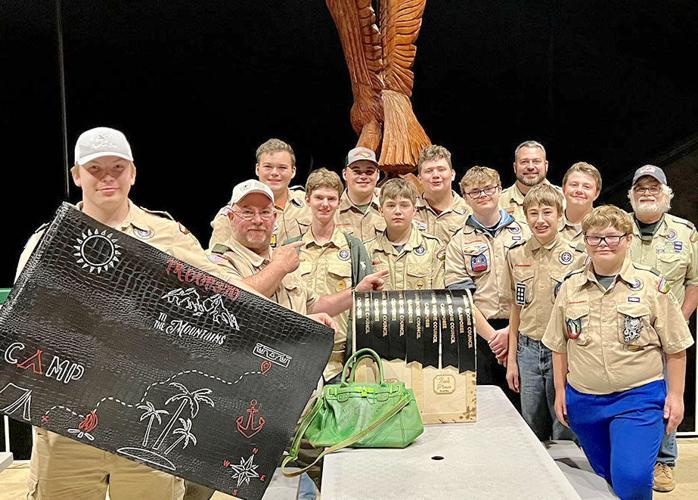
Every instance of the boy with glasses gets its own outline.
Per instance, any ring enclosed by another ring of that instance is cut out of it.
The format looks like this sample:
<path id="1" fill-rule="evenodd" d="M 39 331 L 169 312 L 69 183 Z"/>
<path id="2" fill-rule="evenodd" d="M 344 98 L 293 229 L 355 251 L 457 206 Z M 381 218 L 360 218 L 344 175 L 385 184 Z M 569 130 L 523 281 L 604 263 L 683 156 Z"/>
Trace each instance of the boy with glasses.
<path id="1" fill-rule="evenodd" d="M 454 233 L 462 227 L 469 210 L 463 198 L 453 191 L 451 187 L 455 174 L 451 160 L 451 154 L 444 146 L 432 145 L 421 150 L 417 166 L 419 179 L 423 190 L 422 195 L 417 198 L 415 220 L 419 229 L 437 237 L 444 245 L 448 243 Z"/>
<path id="2" fill-rule="evenodd" d="M 489 341 L 489 349 L 477 349 L 477 384 L 496 384 L 502 388 L 515 405 L 519 406 L 519 397 L 509 389 L 506 380 L 506 369 L 501 365 L 506 360 L 508 348 L 508 327 L 512 297 L 503 286 L 508 280 L 504 277 L 509 272 L 505 256 L 510 248 L 527 240 L 531 236 L 528 227 L 517 222 L 504 210 L 498 207 L 501 190 L 501 182 L 498 172 L 488 167 L 475 166 L 467 170 L 460 182 L 460 190 L 473 213 L 466 218 L 464 224 L 452 237 L 446 248 L 445 269 L 445 283 L 448 289 L 468 289 L 472 291 L 474 303 L 497 332 L 497 336 Z"/>
<path id="3" fill-rule="evenodd" d="M 559 292 L 542 342 L 552 350 L 555 382 L 555 409 L 559 421 L 574 430 L 595 472 L 606 479 L 620 498 L 652 499 L 653 468 L 664 432 L 673 432 L 682 420 L 684 411 L 683 397 L 687 350 L 694 342 L 665 278 L 652 269 L 632 262 L 628 251 L 633 240 L 631 218 L 616 206 L 605 205 L 595 209 L 581 221 L 589 261 L 583 268 L 569 275 Z M 663 369 L 663 353 L 666 358 L 666 378 Z"/>
<path id="4" fill-rule="evenodd" d="M 567 274 L 582 266 L 585 255 L 582 249 L 570 245 L 567 241 L 559 236 L 558 229 L 562 216 L 562 197 L 557 189 L 550 185 L 542 183 L 531 188 L 525 197 L 523 207 L 532 236 L 527 242 L 513 246 L 506 255 L 509 271 L 505 288 L 513 295 L 514 301 L 511 308 L 509 327 L 509 345 L 507 371 L 507 382 L 513 391 L 520 392 L 522 415 L 541 442 L 550 439 L 573 439 L 572 433 L 558 421 L 555 415 L 554 403 L 555 393 L 553 380 L 551 352 L 541 342 L 558 290 Z"/>
<path id="5" fill-rule="evenodd" d="M 381 214 L 379 201 L 376 186 L 380 174 L 375 152 L 368 148 L 362 147 L 357 147 L 349 151 L 342 174 L 343 178 L 346 183 L 346 190 L 342 193 L 337 214 L 337 227 L 343 231 L 354 236 L 364 242 L 374 238 L 385 229 L 385 222 Z"/>

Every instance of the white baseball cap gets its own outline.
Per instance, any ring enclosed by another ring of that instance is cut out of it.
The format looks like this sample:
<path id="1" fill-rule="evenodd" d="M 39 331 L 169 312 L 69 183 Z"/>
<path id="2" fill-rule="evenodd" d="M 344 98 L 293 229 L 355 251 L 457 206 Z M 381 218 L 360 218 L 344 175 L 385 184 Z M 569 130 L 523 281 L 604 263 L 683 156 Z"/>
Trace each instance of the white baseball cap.
<path id="1" fill-rule="evenodd" d="M 253 193 L 259 193 L 267 196 L 274 204 L 274 196 L 272 191 L 269 186 L 255 179 L 249 179 L 238 184 L 234 187 L 230 204 L 231 205 L 238 203 L 246 196 Z"/>
<path id="2" fill-rule="evenodd" d="M 373 163 L 377 168 L 378 164 L 375 152 L 369 148 L 363 147 L 356 147 L 349 151 L 345 161 L 345 166 L 348 167 L 354 162 L 363 160 Z"/>
<path id="3" fill-rule="evenodd" d="M 124 134 L 117 130 L 106 127 L 98 127 L 86 131 L 81 134 L 78 139 L 75 146 L 75 163 L 78 165 L 83 165 L 90 161 L 100 157 L 109 156 L 116 156 L 133 162 L 133 157 L 131 148 Z"/>

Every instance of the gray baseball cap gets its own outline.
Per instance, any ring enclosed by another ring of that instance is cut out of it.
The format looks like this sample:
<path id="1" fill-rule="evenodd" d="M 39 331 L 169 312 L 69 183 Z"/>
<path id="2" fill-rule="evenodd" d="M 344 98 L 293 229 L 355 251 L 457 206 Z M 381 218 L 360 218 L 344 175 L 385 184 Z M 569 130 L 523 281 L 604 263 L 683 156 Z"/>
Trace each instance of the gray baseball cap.
<path id="1" fill-rule="evenodd" d="M 665 174 L 662 169 L 656 166 L 652 165 L 644 165 L 636 170 L 633 179 L 632 184 L 635 185 L 640 178 L 645 176 L 649 176 L 655 179 L 659 182 L 666 185 L 667 183 L 667 179 Z"/>

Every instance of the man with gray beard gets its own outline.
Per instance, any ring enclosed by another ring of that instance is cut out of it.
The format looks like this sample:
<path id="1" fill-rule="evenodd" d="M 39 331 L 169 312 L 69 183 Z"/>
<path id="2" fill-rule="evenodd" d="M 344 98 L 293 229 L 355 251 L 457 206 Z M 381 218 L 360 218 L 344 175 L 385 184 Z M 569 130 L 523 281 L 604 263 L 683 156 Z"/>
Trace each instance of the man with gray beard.
<path id="1" fill-rule="evenodd" d="M 628 197 L 633 208 L 634 234 L 630 248 L 632 261 L 657 269 L 664 277 L 671 292 L 681 307 L 682 313 L 687 322 L 698 304 L 698 235 L 692 223 L 668 213 L 673 192 L 668 185 L 665 173 L 658 166 L 646 165 L 636 170 Z M 654 471 L 654 491 L 667 492 L 676 488 L 673 472 L 677 456 L 677 448 L 675 432 L 664 436 Z"/>

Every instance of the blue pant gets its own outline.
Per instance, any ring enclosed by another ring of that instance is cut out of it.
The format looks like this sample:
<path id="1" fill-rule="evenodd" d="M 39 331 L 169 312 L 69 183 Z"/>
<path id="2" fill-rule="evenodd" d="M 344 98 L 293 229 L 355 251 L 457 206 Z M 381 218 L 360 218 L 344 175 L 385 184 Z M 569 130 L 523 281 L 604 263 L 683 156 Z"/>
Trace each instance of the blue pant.
<path id="1" fill-rule="evenodd" d="M 523 418 L 541 441 L 552 439 L 559 440 L 563 439 L 570 440 L 575 438 L 574 434 L 557 420 L 554 408 L 555 392 L 552 365 L 552 352 L 540 342 L 519 334 L 517 348 L 517 362 L 519 371 L 520 383 L 521 409 Z"/>
<path id="2" fill-rule="evenodd" d="M 665 380 L 660 380 L 626 391 L 604 395 L 584 394 L 567 385 L 566 398 L 568 420 L 595 472 L 607 480 L 621 500 L 651 500 L 654 465 L 664 432 L 663 410 L 666 393 Z"/>

